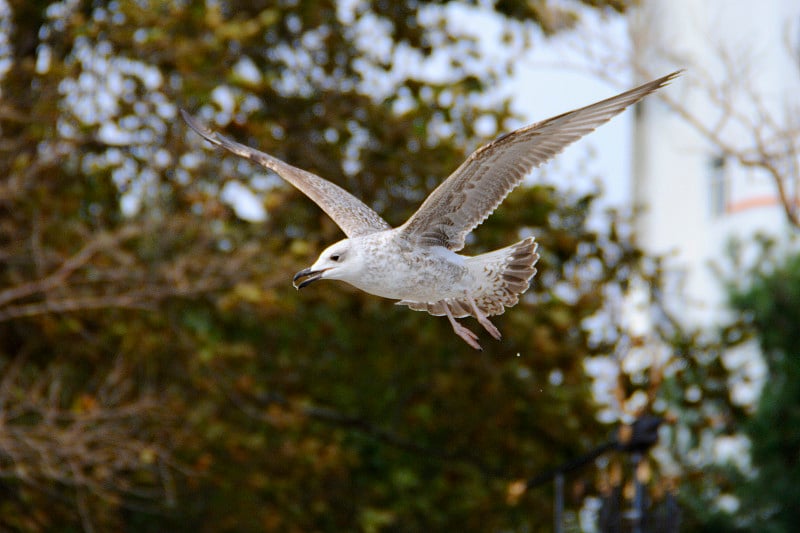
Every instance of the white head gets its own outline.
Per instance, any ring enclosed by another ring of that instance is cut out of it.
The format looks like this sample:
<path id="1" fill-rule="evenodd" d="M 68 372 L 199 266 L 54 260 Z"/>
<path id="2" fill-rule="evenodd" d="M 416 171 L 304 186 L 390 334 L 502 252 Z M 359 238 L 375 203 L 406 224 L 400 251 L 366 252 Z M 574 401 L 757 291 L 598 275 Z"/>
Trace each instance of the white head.
<path id="1" fill-rule="evenodd" d="M 300 289 L 319 279 L 330 279 L 346 281 L 358 280 L 363 264 L 358 248 L 354 246 L 350 239 L 344 239 L 330 246 L 323 251 L 312 266 L 299 272 L 294 276 L 293 281 L 296 288 Z"/>

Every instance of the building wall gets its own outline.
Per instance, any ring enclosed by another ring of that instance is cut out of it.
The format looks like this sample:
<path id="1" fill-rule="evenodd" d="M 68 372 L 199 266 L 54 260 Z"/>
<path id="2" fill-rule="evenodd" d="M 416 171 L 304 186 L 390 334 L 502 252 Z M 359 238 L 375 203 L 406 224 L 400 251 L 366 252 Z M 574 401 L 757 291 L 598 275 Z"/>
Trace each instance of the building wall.
<path id="1" fill-rule="evenodd" d="M 641 210 L 635 226 L 640 244 L 651 253 L 670 254 L 669 264 L 674 285 L 673 302 L 685 320 L 696 325 L 713 322 L 724 315 L 724 291 L 710 262 L 724 263 L 725 251 L 732 237 L 747 240 L 760 231 L 779 237 L 790 233 L 772 181 L 765 173 L 742 167 L 734 157 L 727 155 L 662 101 L 650 97 L 637 108 L 634 132 L 634 158 L 633 163 L 634 201 Z M 645 0 L 633 17 L 634 60 L 644 79 L 659 75 L 681 66 L 688 70 L 667 89 L 669 95 L 703 126 L 717 133 L 726 144 L 734 148 L 752 145 L 754 132 L 763 129 L 766 120 L 800 122 L 800 93 L 798 55 L 787 48 L 787 43 L 800 43 L 800 2 L 796 0 L 768 0 L 756 3 L 746 0 Z M 786 111 L 794 104 L 797 115 Z"/>

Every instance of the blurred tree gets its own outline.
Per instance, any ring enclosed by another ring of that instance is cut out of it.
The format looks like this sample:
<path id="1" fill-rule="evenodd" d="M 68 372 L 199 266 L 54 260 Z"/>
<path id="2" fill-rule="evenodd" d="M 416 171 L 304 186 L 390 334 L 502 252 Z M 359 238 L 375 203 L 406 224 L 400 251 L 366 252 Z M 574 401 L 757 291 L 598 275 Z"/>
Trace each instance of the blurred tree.
<path id="1" fill-rule="evenodd" d="M 800 511 L 796 504 L 798 497 L 796 480 L 800 478 L 800 462 L 797 457 L 800 446 L 800 341 L 800 306 L 800 254 L 789 257 L 774 269 L 763 270 L 757 274 L 748 290 L 733 294 L 733 305 L 750 318 L 759 338 L 768 367 L 767 385 L 764 389 L 755 414 L 745 425 L 745 432 L 752 443 L 752 460 L 755 471 L 753 479 L 741 484 L 736 492 L 741 501 L 741 507 L 752 529 L 768 532 L 791 531 L 800 520 Z"/>
<path id="2" fill-rule="evenodd" d="M 794 487 L 798 433 L 795 429 L 798 403 L 796 347 L 798 313 L 796 306 L 800 284 L 800 255 L 785 255 L 797 245 L 778 245 L 778 241 L 761 235 L 755 242 L 731 242 L 730 257 L 719 271 L 720 281 L 729 291 L 732 313 L 716 331 L 706 328 L 693 331 L 676 319 L 665 314 L 665 306 L 657 306 L 662 317 L 657 328 L 660 341 L 669 351 L 644 367 L 645 373 L 620 371 L 622 398 L 633 398 L 637 390 L 648 389 L 647 410 L 663 413 L 673 424 L 663 428 L 661 447 L 653 456 L 667 485 L 680 486 L 682 530 L 702 532 L 759 531 L 791 531 L 797 518 Z M 760 373 L 745 367 L 757 366 L 761 358 L 753 339 L 758 340 L 767 365 L 763 388 L 755 401 L 745 402 L 735 396 L 738 387 L 761 389 L 749 380 Z M 652 285 L 651 301 L 658 302 L 660 287 Z M 653 343 L 643 343 L 645 349 L 653 350 Z"/>
<path id="3" fill-rule="evenodd" d="M 768 368 L 767 381 L 754 414 L 742 421 L 742 428 L 750 443 L 751 467 L 744 472 L 732 468 L 725 472 L 733 488 L 731 492 L 738 500 L 738 511 L 734 514 L 718 513 L 697 513 L 703 518 L 702 531 L 747 531 L 782 532 L 793 530 L 799 519 L 797 504 L 798 452 L 800 444 L 800 359 L 797 352 L 800 336 L 797 326 L 800 321 L 800 310 L 797 305 L 800 298 L 800 255 L 794 254 L 778 260 L 774 249 L 766 251 L 749 281 L 732 289 L 731 298 L 734 307 L 742 312 L 758 337 Z"/>
<path id="4" fill-rule="evenodd" d="M 494 97 L 498 81 L 530 43 L 531 22 L 547 20 L 548 4 L 537 2 L 536 17 L 505 2 L 493 10 L 451 3 L 415 2 L 120 2 L 0 2 L 0 288 L 0 484 L 3 527 L 31 531 L 63 529 L 160 531 L 339 530 L 548 530 L 552 520 L 546 491 L 527 496 L 515 507 L 504 503 L 509 478 L 533 475 L 604 440 L 607 431 L 596 419 L 583 359 L 614 350 L 620 331 L 596 335 L 590 323 L 635 276 L 655 277 L 614 219 L 609 232 L 598 232 L 586 224 L 595 196 L 573 196 L 542 185 L 520 188 L 479 231 L 468 252 L 477 254 L 534 233 L 542 243 L 541 273 L 519 307 L 498 321 L 507 337 L 478 356 L 451 334 L 447 323 L 332 284 L 297 295 L 289 278 L 339 235 L 335 225 L 302 196 L 245 162 L 212 153 L 175 118 L 181 104 L 239 139 L 340 183 L 397 224 L 483 139 L 507 127 L 508 105 Z M 482 49 L 476 33 L 454 21 L 466 13 L 499 24 L 499 56 Z M 570 479 L 573 506 L 594 489 L 590 475 Z M 623 10 L 625 3 L 592 1 L 592 5 Z M 250 214 L 240 211 L 244 200 L 258 198 Z"/>

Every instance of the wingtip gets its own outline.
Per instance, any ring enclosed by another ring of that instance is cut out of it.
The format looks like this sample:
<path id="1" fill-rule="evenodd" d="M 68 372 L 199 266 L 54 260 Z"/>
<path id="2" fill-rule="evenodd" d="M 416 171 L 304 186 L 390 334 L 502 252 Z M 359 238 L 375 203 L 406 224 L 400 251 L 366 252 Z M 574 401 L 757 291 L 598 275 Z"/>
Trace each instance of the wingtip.
<path id="1" fill-rule="evenodd" d="M 219 146 L 220 143 L 215 132 L 206 126 L 202 124 L 193 116 L 183 108 L 179 108 L 181 116 L 186 124 L 196 133 L 212 144 Z"/>
<path id="2" fill-rule="evenodd" d="M 192 122 L 192 118 L 190 114 L 183 108 L 179 108 L 179 111 L 183 119 L 186 123 L 188 123 Z"/>
<path id="3" fill-rule="evenodd" d="M 665 86 L 682 75 L 686 72 L 686 68 L 681 68 L 669 74 L 668 74 L 657 80 L 659 82 L 658 86 L 661 87 Z"/>
<path id="4" fill-rule="evenodd" d="M 204 132 L 209 129 L 202 125 L 188 112 L 184 108 L 179 108 L 181 116 L 184 121 L 190 128 L 199 133 Z"/>
<path id="5" fill-rule="evenodd" d="M 686 71 L 685 67 L 675 71 L 674 71 L 659 78 L 652 79 L 632 90 L 630 92 L 638 91 L 644 89 L 649 93 L 665 87 L 669 85 L 673 81 L 682 75 Z"/>

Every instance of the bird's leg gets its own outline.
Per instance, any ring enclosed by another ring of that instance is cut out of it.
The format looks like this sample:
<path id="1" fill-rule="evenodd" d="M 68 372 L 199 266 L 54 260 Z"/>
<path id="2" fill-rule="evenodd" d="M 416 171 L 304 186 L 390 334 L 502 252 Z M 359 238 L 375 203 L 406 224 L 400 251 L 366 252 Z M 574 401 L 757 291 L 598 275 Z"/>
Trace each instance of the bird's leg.
<path id="1" fill-rule="evenodd" d="M 455 333 L 464 340 L 472 347 L 478 350 L 483 350 L 477 340 L 477 335 L 461 324 L 454 318 L 450 309 L 446 302 L 443 305 L 446 315 L 452 326 Z"/>
<path id="2" fill-rule="evenodd" d="M 471 306 L 473 313 L 475 317 L 484 328 L 497 340 L 501 340 L 501 334 L 499 330 L 492 324 L 488 318 L 478 307 L 475 301 L 472 297 L 468 296 L 467 295 L 467 299 Z"/>

